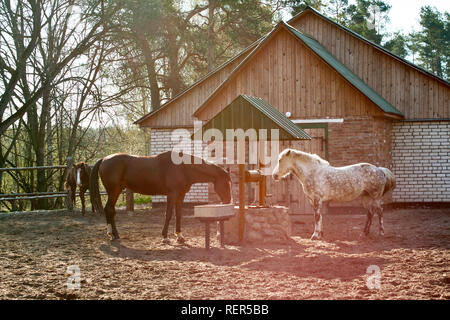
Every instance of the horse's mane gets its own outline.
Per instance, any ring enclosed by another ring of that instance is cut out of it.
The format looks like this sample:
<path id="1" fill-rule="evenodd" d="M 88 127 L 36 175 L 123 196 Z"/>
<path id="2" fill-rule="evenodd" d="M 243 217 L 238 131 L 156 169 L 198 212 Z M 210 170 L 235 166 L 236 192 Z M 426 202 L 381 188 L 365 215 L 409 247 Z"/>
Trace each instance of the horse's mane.
<path id="1" fill-rule="evenodd" d="M 214 163 L 207 160 L 203 159 L 205 164 L 210 168 L 218 173 L 218 175 L 222 176 L 224 178 L 228 181 L 231 181 L 231 179 L 228 172 L 222 167 L 217 164 Z"/>
<path id="2" fill-rule="evenodd" d="M 290 154 L 296 158 L 300 158 L 302 160 L 306 160 L 312 162 L 317 162 L 320 164 L 325 165 L 329 165 L 329 162 L 323 159 L 319 156 L 317 154 L 313 154 L 294 149 L 285 149 L 280 156 L 280 157 L 289 152 L 290 152 Z"/>
<path id="3" fill-rule="evenodd" d="M 197 170 L 205 174 L 212 176 L 220 176 L 224 178 L 228 181 L 232 181 L 227 171 L 222 167 L 215 163 L 203 158 L 199 158 L 201 159 L 201 164 L 199 165 L 194 166 L 195 170 Z M 194 158 L 198 158 L 198 157 L 191 155 L 192 159 L 191 157 L 192 162 L 190 162 L 195 164 L 195 162 Z"/>

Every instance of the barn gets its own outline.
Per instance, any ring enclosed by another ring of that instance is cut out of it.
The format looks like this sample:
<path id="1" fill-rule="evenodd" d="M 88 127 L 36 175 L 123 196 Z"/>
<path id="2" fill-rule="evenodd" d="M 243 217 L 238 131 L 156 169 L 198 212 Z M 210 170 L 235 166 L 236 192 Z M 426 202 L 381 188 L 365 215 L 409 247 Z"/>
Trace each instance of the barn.
<path id="1" fill-rule="evenodd" d="M 150 153 L 155 154 L 172 149 L 171 133 L 174 129 L 183 128 L 193 132 L 195 119 L 207 122 L 242 94 L 265 100 L 311 136 L 311 140 L 282 142 L 283 147 L 291 147 L 318 154 L 335 166 L 340 166 L 360 162 L 368 162 L 391 169 L 397 177 L 397 187 L 388 202 L 399 203 L 450 203 L 450 83 L 391 53 L 309 7 L 289 21 L 278 23 L 271 32 L 201 79 L 158 109 L 135 121 L 142 128 L 150 128 Z M 274 203 L 287 205 L 294 212 L 311 212 L 310 208 L 302 195 L 301 187 L 297 181 L 291 179 L 281 183 L 275 183 L 268 179 L 267 189 Z M 193 186 L 185 199 L 189 202 L 207 202 L 212 196 L 207 184 Z M 165 201 L 164 197 L 155 197 L 154 202 Z M 360 205 L 355 202 L 344 205 Z M 247 195 L 251 202 L 252 192 Z"/>

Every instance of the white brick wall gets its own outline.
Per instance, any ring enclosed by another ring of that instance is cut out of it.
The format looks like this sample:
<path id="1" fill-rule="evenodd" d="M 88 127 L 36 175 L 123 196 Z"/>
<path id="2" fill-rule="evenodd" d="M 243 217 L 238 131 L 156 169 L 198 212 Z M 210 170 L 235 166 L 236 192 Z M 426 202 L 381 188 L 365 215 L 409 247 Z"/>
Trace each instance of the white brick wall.
<path id="1" fill-rule="evenodd" d="M 393 171 L 396 177 L 397 186 L 393 193 L 393 198 L 394 202 L 450 202 L 450 122 L 446 121 L 440 122 L 400 122 L 394 123 L 392 131 L 392 149 Z"/>
<path id="2" fill-rule="evenodd" d="M 151 129 L 151 154 L 154 155 L 170 150 L 174 147 L 175 143 L 171 141 L 171 137 L 173 129 Z M 208 203 L 208 183 L 199 183 L 192 185 L 190 190 L 186 195 L 185 202 L 201 202 Z M 166 196 L 152 196 L 152 201 L 156 203 L 161 202 L 167 202 Z M 188 129 L 192 135 L 193 129 Z M 190 146 L 193 147 L 193 144 Z"/>

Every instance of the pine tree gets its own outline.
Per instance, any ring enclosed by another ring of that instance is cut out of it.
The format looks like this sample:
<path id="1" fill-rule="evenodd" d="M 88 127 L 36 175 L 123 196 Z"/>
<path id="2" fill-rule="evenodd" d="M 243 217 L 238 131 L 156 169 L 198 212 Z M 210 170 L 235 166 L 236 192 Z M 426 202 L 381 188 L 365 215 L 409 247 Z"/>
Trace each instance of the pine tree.
<path id="1" fill-rule="evenodd" d="M 384 49 L 385 48 L 391 52 L 402 58 L 404 58 L 408 55 L 407 44 L 407 37 L 405 36 L 400 32 L 395 32 L 392 38 L 383 44 Z"/>
<path id="2" fill-rule="evenodd" d="M 450 15 L 446 12 L 443 14 L 436 9 L 429 6 L 425 6 L 421 8 L 420 15 L 420 20 L 421 30 L 418 32 L 410 35 L 410 48 L 416 52 L 418 57 L 417 60 L 419 65 L 429 70 L 437 75 L 437 76 L 448 79 L 450 76 L 449 70 L 450 48 L 450 38 L 449 29 Z"/>
<path id="3" fill-rule="evenodd" d="M 389 21 L 388 14 L 391 6 L 382 0 L 357 0 L 355 4 L 348 6 L 347 11 L 348 20 L 347 27 L 369 40 L 377 44 L 381 44 L 385 35 L 384 24 Z"/>

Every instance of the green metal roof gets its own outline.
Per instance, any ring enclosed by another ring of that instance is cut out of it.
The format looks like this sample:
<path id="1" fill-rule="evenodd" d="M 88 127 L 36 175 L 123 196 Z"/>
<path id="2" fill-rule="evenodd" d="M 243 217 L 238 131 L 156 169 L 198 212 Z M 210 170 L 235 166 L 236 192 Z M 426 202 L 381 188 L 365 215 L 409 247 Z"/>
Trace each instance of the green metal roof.
<path id="1" fill-rule="evenodd" d="M 402 113 L 377 93 L 361 79 L 331 54 L 318 42 L 314 39 L 305 35 L 283 21 L 279 21 L 281 22 L 267 35 L 263 41 L 259 42 L 258 46 L 244 59 L 228 77 L 228 78 L 219 85 L 214 91 L 200 106 L 194 113 L 194 116 L 198 116 L 199 114 L 210 100 L 228 83 L 234 74 L 238 72 L 245 63 L 252 58 L 255 53 L 265 42 L 269 40 L 276 30 L 282 27 L 289 31 L 294 36 L 298 39 L 325 61 L 329 65 L 334 69 L 352 85 L 365 95 L 369 99 L 383 111 L 387 114 L 391 114 L 404 117 Z"/>
<path id="2" fill-rule="evenodd" d="M 279 129 L 279 140 L 308 140 L 312 138 L 297 126 L 278 110 L 263 99 L 246 95 L 240 95 L 235 99 L 226 107 L 210 120 L 202 126 L 202 130 L 215 128 L 222 132 L 224 139 L 226 139 L 226 129 L 242 129 L 245 131 L 249 129 L 255 129 L 259 140 L 259 129 L 267 129 L 267 140 L 271 140 L 271 129 Z"/>
<path id="3" fill-rule="evenodd" d="M 365 42 L 391 56 L 416 69 L 421 72 L 425 73 L 429 76 L 433 77 L 445 84 L 450 86 L 450 82 L 427 70 L 399 56 L 390 51 L 378 44 L 374 42 L 367 39 L 361 35 L 354 31 L 346 27 L 329 17 L 323 14 L 314 8 L 310 6 L 306 6 L 304 10 L 293 17 L 287 22 L 289 23 L 295 20 L 300 16 L 306 12 L 310 11 L 321 17 L 326 20 L 356 37 L 361 40 Z"/>
<path id="4" fill-rule="evenodd" d="M 284 23 L 288 29 L 290 31 L 318 55 L 342 76 L 365 95 L 374 103 L 381 108 L 384 112 L 403 116 L 403 114 L 377 93 L 354 73 L 338 60 L 314 39 L 307 36 L 286 23 Z"/>

